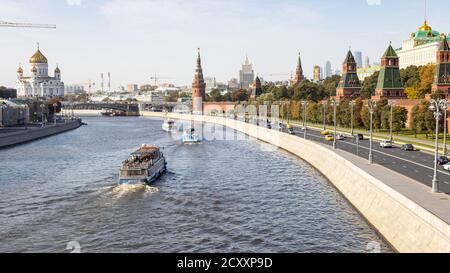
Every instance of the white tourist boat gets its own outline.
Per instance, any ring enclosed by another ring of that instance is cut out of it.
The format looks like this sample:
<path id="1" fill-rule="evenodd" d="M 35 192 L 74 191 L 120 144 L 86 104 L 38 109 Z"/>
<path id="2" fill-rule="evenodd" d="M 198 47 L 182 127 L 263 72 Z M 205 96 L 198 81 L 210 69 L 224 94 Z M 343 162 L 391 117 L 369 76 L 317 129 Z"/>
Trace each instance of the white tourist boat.
<path id="1" fill-rule="evenodd" d="M 194 132 L 196 131 L 192 128 L 187 130 L 183 133 L 182 142 L 184 144 L 191 144 L 200 143 L 201 141 L 199 135 Z"/>
<path id="2" fill-rule="evenodd" d="M 150 184 L 158 179 L 166 170 L 166 162 L 165 158 L 163 154 L 158 147 L 149 145 L 142 145 L 140 149 L 131 154 L 127 160 L 123 162 L 122 167 L 120 171 L 119 178 L 119 184 L 123 185 Z"/>
<path id="3" fill-rule="evenodd" d="M 171 120 L 165 120 L 163 124 L 162 125 L 162 129 L 167 132 L 176 132 L 177 130 L 177 128 L 175 124 L 175 121 Z"/>

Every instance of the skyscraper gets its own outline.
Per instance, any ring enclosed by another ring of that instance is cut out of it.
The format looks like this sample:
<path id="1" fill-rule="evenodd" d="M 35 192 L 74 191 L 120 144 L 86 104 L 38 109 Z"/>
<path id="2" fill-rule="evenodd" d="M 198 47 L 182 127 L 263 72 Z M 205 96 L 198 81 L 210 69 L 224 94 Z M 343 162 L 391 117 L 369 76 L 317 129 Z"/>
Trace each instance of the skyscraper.
<path id="1" fill-rule="evenodd" d="M 252 65 L 247 56 L 245 62 L 242 66 L 242 70 L 240 70 L 240 74 L 239 78 L 240 80 L 239 82 L 240 88 L 245 88 L 243 89 L 251 88 L 249 87 L 253 84 L 254 78 L 254 71 Z"/>
<path id="2" fill-rule="evenodd" d="M 314 82 L 318 82 L 322 80 L 322 74 L 321 67 L 317 65 L 315 67 L 314 65 L 313 74 L 313 80 Z"/>
<path id="3" fill-rule="evenodd" d="M 360 51 L 355 51 L 354 53 L 354 57 L 357 64 L 357 68 L 362 68 L 363 66 L 362 52 Z"/>
<path id="4" fill-rule="evenodd" d="M 372 66 L 370 64 L 370 60 L 368 55 L 367 57 L 366 55 L 364 63 L 364 67 L 367 67 L 365 68 Z"/>
<path id="5" fill-rule="evenodd" d="M 206 97 L 205 92 L 206 85 L 203 76 L 203 72 L 201 64 L 200 49 L 198 49 L 197 62 L 194 78 L 192 85 L 192 92 L 193 110 L 192 108 L 193 113 L 198 114 L 202 114 L 203 112 L 203 101 L 204 103 Z"/>
<path id="6" fill-rule="evenodd" d="M 331 63 L 330 61 L 327 61 L 325 65 L 324 72 L 324 77 L 327 78 L 332 76 L 333 74 Z"/>

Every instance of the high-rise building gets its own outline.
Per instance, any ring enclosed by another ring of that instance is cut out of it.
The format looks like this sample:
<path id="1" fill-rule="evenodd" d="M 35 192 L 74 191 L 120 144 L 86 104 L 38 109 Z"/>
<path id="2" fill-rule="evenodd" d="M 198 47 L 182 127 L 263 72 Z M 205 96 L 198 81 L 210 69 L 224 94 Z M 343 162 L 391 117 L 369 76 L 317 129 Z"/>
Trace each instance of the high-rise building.
<path id="1" fill-rule="evenodd" d="M 447 98 L 450 97 L 450 48 L 446 36 L 443 36 L 440 45 L 439 49 L 437 53 L 437 61 L 436 72 L 434 82 L 432 88 L 433 93 L 439 93 L 445 95 Z"/>
<path id="2" fill-rule="evenodd" d="M 357 64 L 355 59 L 350 49 L 349 50 L 343 64 L 343 72 L 341 80 L 338 85 L 336 92 L 336 100 L 347 99 L 353 99 L 360 96 L 361 86 L 360 81 L 357 74 Z"/>
<path id="3" fill-rule="evenodd" d="M 317 65 L 315 65 L 313 69 L 313 81 L 316 82 L 320 82 L 322 80 L 322 76 L 321 67 Z"/>
<path id="4" fill-rule="evenodd" d="M 354 57 L 357 64 L 357 68 L 359 68 L 363 67 L 363 59 L 362 57 L 363 55 L 361 51 L 355 51 L 354 53 Z"/>
<path id="5" fill-rule="evenodd" d="M 214 89 L 217 88 L 217 82 L 215 77 L 206 77 L 205 79 L 206 89 L 206 93 L 210 94 L 209 93 Z"/>
<path id="6" fill-rule="evenodd" d="M 233 78 L 229 80 L 228 83 L 228 88 L 231 89 L 238 89 L 239 87 L 239 83 L 237 78 Z"/>
<path id="7" fill-rule="evenodd" d="M 333 75 L 332 66 L 330 61 L 327 61 L 325 65 L 324 72 L 324 78 L 327 78 L 332 76 Z"/>
<path id="8" fill-rule="evenodd" d="M 374 96 L 372 96 L 372 100 L 380 100 L 381 98 L 394 99 L 402 99 L 406 98 L 404 91 L 403 85 L 400 74 L 399 62 L 399 58 L 396 52 L 392 47 L 390 43 L 388 47 L 381 59 L 381 69 L 379 75 L 378 81 Z"/>
<path id="9" fill-rule="evenodd" d="M 242 64 L 242 68 L 240 71 L 239 82 L 240 88 L 249 89 L 254 80 L 254 72 L 252 64 L 249 60 L 247 56 L 244 64 Z"/>
<path id="10" fill-rule="evenodd" d="M 197 60 L 196 68 L 194 78 L 192 85 L 192 96 L 193 108 L 192 110 L 194 114 L 203 114 L 203 104 L 205 100 L 206 96 L 205 89 L 206 89 L 206 85 L 203 76 L 203 72 L 201 64 L 200 49 L 198 49 Z"/>
<path id="11" fill-rule="evenodd" d="M 304 80 L 305 77 L 304 77 L 302 65 L 300 54 L 299 52 L 297 67 L 296 66 L 296 71 L 293 83 L 296 84 L 297 84 Z"/>
<path id="12" fill-rule="evenodd" d="M 136 84 L 128 84 L 127 87 L 127 91 L 130 92 L 137 92 L 138 90 L 138 85 Z"/>
<path id="13" fill-rule="evenodd" d="M 370 64 L 370 60 L 369 56 L 365 56 L 364 63 L 364 67 L 367 68 L 371 66 Z"/>

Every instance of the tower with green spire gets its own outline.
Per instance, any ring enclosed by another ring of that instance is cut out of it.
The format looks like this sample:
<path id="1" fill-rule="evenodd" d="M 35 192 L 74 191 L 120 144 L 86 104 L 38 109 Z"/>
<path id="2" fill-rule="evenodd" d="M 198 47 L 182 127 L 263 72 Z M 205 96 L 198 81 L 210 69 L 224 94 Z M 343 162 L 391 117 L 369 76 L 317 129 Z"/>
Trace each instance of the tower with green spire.
<path id="1" fill-rule="evenodd" d="M 349 99 L 354 99 L 360 96 L 361 86 L 360 81 L 357 74 L 357 63 L 350 49 L 349 50 L 343 64 L 343 74 L 341 79 L 336 90 L 336 100 Z"/>
<path id="2" fill-rule="evenodd" d="M 298 84 L 305 79 L 303 72 L 302 64 L 301 59 L 300 52 L 298 56 L 298 61 L 295 76 L 293 84 Z"/>
<path id="3" fill-rule="evenodd" d="M 376 89 L 375 94 L 372 98 L 374 100 L 380 100 L 381 98 L 394 99 L 402 99 L 406 98 L 400 74 L 399 62 L 399 58 L 396 52 L 390 43 L 387 49 L 383 55 L 381 59 L 381 69 L 379 75 Z"/>
<path id="4" fill-rule="evenodd" d="M 433 93 L 442 94 L 449 98 L 450 94 L 450 48 L 446 36 L 442 36 L 441 42 L 437 54 L 437 60 L 436 71 L 434 81 L 432 88 Z"/>

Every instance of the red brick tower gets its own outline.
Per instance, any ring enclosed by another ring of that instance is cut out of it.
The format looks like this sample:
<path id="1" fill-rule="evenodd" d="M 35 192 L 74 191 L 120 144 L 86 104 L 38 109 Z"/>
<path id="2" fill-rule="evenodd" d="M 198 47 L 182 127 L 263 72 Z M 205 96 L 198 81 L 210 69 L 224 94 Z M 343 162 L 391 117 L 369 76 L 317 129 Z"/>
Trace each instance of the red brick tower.
<path id="1" fill-rule="evenodd" d="M 203 104 L 205 101 L 206 97 L 205 92 L 206 84 L 203 77 L 203 73 L 201 64 L 200 49 L 198 49 L 197 64 L 194 79 L 192 85 L 192 93 L 193 109 L 192 109 L 194 114 L 203 114 Z"/>
<path id="2" fill-rule="evenodd" d="M 447 98 L 450 97 L 450 48 L 446 37 L 443 36 L 439 49 L 437 53 L 437 61 L 436 72 L 434 82 L 432 86 L 432 92 L 442 94 L 446 96 Z"/>
<path id="3" fill-rule="evenodd" d="M 297 68 L 296 67 L 296 72 L 293 84 L 298 84 L 305 79 L 303 72 L 302 64 L 301 60 L 300 53 L 299 54 Z"/>
<path id="4" fill-rule="evenodd" d="M 357 75 L 357 63 L 351 51 L 349 50 L 343 64 L 343 72 L 341 80 L 336 90 L 336 100 L 347 99 L 354 99 L 360 96 L 361 86 L 360 81 Z"/>

